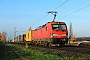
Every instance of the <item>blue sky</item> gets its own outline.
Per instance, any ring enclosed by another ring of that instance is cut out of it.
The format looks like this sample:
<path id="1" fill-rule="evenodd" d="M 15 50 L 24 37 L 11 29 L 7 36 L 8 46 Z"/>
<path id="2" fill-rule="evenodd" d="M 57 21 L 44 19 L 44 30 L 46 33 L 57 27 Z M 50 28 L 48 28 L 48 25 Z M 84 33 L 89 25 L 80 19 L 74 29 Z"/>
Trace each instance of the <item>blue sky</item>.
<path id="1" fill-rule="evenodd" d="M 51 14 L 46 13 L 49 11 L 57 11 L 58 13 L 56 19 L 56 21 L 62 21 L 66 22 L 68 29 L 71 21 L 73 29 L 73 34 L 77 37 L 90 36 L 90 26 L 89 28 L 90 24 L 90 0 L 0 0 L 0 32 L 5 31 L 8 33 L 8 37 L 10 34 L 12 38 L 14 35 L 14 27 L 18 27 L 15 29 L 19 32 L 16 33 L 17 35 L 25 33 L 27 31 L 28 31 L 28 30 L 31 25 L 32 29 L 34 29 L 39 26 L 44 24 L 50 21 L 52 21 L 53 17 L 53 15 Z M 25 31 L 25 32 L 21 32 L 24 31 Z"/>

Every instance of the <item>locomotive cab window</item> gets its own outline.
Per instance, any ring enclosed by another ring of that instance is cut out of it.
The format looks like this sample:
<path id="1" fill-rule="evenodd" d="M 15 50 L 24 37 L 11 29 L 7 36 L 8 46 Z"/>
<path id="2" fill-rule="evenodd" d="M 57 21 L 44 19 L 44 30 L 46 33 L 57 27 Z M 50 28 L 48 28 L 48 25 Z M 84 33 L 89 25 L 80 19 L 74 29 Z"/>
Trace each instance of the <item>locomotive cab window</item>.
<path id="1" fill-rule="evenodd" d="M 53 24 L 52 26 L 52 30 L 66 30 L 66 25 L 64 24 Z"/>

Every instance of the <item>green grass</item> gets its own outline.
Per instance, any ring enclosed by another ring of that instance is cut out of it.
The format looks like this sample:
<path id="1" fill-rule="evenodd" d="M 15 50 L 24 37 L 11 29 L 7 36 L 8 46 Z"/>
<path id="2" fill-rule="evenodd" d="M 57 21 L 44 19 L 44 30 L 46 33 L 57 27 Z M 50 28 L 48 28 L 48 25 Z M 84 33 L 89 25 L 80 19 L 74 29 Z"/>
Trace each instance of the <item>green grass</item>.
<path id="1" fill-rule="evenodd" d="M 86 60 L 83 58 L 79 58 L 77 59 L 78 58 L 74 58 L 62 57 L 55 55 L 57 54 L 54 55 L 42 52 L 42 51 L 35 50 L 29 49 L 27 49 L 23 47 L 15 45 L 8 45 L 11 47 L 16 50 L 19 50 L 17 51 L 21 53 L 20 54 L 26 57 L 31 60 Z"/>
<path id="2" fill-rule="evenodd" d="M 10 46 L 7 46 L 8 50 L 7 48 L 8 52 L 8 55 L 10 60 L 20 60 L 10 48 Z"/>

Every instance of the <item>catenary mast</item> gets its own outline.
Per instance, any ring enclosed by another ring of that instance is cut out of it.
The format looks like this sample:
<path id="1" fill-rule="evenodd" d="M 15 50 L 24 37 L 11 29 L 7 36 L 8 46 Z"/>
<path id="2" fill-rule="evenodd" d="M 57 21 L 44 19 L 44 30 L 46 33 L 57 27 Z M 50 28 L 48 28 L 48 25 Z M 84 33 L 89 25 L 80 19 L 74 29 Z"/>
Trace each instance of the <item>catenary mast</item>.
<path id="1" fill-rule="evenodd" d="M 69 38 L 70 40 L 73 36 L 72 24 L 73 23 L 70 23 L 69 34 Z"/>

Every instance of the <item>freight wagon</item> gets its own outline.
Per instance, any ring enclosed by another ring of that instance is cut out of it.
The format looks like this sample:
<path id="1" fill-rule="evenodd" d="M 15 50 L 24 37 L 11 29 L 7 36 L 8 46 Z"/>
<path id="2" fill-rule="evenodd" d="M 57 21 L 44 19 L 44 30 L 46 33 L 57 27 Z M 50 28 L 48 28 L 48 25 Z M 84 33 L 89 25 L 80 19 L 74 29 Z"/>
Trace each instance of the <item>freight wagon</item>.
<path id="1" fill-rule="evenodd" d="M 29 42 L 27 43 L 31 44 L 33 40 L 34 35 L 33 37 L 34 30 L 28 30 L 26 33 L 26 40 L 25 38 L 26 42 Z"/>
<path id="2" fill-rule="evenodd" d="M 21 34 L 23 35 L 20 35 L 14 38 L 14 42 L 17 43 L 25 43 L 25 40 L 26 34 Z"/>
<path id="3" fill-rule="evenodd" d="M 25 43 L 26 34 L 23 34 L 19 36 L 21 37 L 19 41 L 21 43 Z"/>

